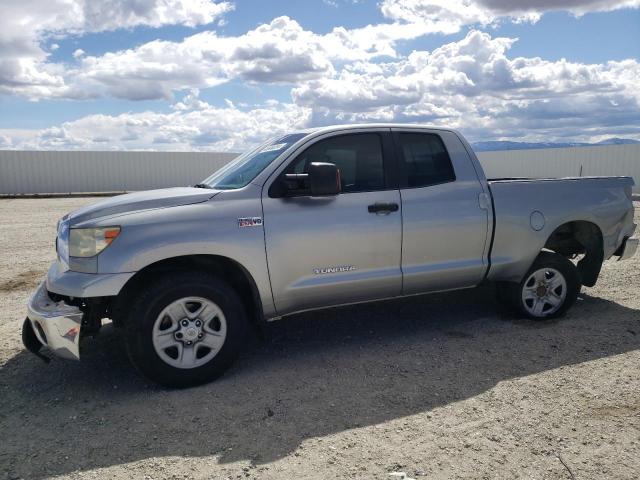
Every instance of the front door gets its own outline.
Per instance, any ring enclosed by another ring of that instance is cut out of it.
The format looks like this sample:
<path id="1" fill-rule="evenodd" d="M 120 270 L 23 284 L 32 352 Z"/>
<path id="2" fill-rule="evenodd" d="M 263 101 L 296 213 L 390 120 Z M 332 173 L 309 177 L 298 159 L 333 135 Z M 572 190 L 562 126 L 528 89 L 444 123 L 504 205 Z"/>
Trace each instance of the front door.
<path id="1" fill-rule="evenodd" d="M 384 152 L 391 152 L 392 144 L 389 129 L 379 129 L 355 133 L 334 135 L 317 140 L 291 161 L 265 187 L 263 193 L 264 228 L 269 272 L 276 309 L 280 315 L 312 308 L 385 298 L 400 295 L 402 287 L 401 258 L 402 228 L 399 191 L 391 179 L 392 160 Z M 286 173 L 304 173 L 307 164 L 318 161 L 333 163 L 340 169 L 342 193 L 328 197 L 313 197 L 303 191 L 293 196 L 279 197 L 270 186 Z"/>

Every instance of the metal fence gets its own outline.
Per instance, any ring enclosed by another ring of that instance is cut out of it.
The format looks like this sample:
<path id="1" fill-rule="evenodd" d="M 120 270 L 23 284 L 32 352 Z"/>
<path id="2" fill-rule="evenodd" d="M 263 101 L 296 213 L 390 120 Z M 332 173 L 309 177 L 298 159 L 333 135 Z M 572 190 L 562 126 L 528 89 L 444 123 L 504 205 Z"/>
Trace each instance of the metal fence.
<path id="1" fill-rule="evenodd" d="M 195 184 L 202 180 L 234 158 L 237 154 L 229 153 L 108 152 L 0 151 L 0 194 L 74 193 L 83 192 L 121 192 Z M 635 182 L 634 193 L 640 193 L 640 145 L 612 145 L 604 146 L 486 152 L 480 152 L 478 156 L 489 178 L 504 177 L 539 177 L 616 175 L 626 175 L 634 177 Z"/>

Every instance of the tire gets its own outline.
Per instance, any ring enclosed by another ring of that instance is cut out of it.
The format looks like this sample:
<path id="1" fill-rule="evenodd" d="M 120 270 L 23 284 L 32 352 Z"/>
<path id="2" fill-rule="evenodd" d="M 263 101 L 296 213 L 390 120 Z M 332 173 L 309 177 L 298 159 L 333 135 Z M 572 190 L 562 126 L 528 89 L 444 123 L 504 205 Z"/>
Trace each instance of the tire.
<path id="1" fill-rule="evenodd" d="M 545 320 L 560 317 L 574 304 L 581 288 L 581 284 L 578 271 L 574 264 L 561 255 L 551 252 L 541 252 L 520 283 L 501 282 L 497 285 L 497 297 L 499 301 L 523 316 L 535 320 Z"/>
<path id="2" fill-rule="evenodd" d="M 228 284 L 209 274 L 196 272 L 179 272 L 164 276 L 144 288 L 135 298 L 126 316 L 125 339 L 128 354 L 132 363 L 144 376 L 164 386 L 179 388 L 193 386 L 209 382 L 217 378 L 227 370 L 241 349 L 247 330 L 247 315 L 238 294 Z"/>

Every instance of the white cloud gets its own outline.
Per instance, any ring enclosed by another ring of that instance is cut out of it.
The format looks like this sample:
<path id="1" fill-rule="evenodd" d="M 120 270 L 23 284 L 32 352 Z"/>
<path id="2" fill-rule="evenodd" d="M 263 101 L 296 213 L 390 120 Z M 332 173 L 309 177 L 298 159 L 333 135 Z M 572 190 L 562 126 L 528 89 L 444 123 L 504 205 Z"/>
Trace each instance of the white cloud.
<path id="1" fill-rule="evenodd" d="M 492 38 L 486 33 L 471 31 L 464 39 L 440 47 L 431 52 L 419 51 L 397 61 L 382 64 L 358 63 L 345 68 L 334 78 L 318 79 L 294 88 L 291 93 L 295 103 L 312 109 L 314 123 L 381 120 L 388 121 L 425 122 L 460 128 L 478 135 L 482 132 L 493 137 L 510 134 L 531 136 L 542 135 L 561 136 L 570 131 L 573 136 L 593 135 L 640 124 L 640 91 L 637 81 L 640 76 L 640 64 L 634 60 L 588 65 L 563 60 L 552 62 L 537 58 L 508 58 L 508 50 L 516 39 Z M 640 135 L 640 127 L 633 127 L 626 133 Z"/>
<path id="2" fill-rule="evenodd" d="M 569 137 L 574 140 L 600 139 L 611 134 L 640 139 L 640 90 L 636 82 L 640 75 L 640 64 L 635 60 L 588 65 L 563 60 L 552 62 L 537 58 L 509 57 L 509 50 L 515 39 L 493 38 L 485 32 L 471 31 L 464 39 L 440 47 L 431 52 L 415 51 L 407 57 L 383 63 L 353 62 L 331 77 L 322 77 L 303 83 L 292 90 L 292 103 L 268 101 L 263 105 L 238 107 L 228 100 L 225 108 L 214 107 L 200 99 L 198 89 L 193 89 L 172 107 L 172 113 L 147 112 L 114 116 L 94 115 L 28 134 L 1 130 L 7 148 L 84 149 L 102 149 L 107 147 L 125 149 L 186 150 L 240 150 L 274 134 L 315 125 L 349 122 L 387 121 L 436 124 L 460 129 L 473 140 L 503 138 L 547 141 Z"/>
<path id="3" fill-rule="evenodd" d="M 63 65 L 53 65 L 46 62 L 48 54 L 41 45 L 45 39 L 140 26 L 158 27 L 173 24 L 192 26 L 210 23 L 233 7 L 229 2 L 218 3 L 208 0 L 3 0 L 0 21 L 0 93 L 18 93 L 32 98 L 64 96 L 68 90 L 65 85 L 65 71 Z M 56 50 L 56 44 L 52 44 L 50 50 Z"/>
<path id="4" fill-rule="evenodd" d="M 239 36 L 224 36 L 207 30 L 177 41 L 155 40 L 129 49 L 92 56 L 77 48 L 69 65 L 48 62 L 42 44 L 57 36 L 139 25 L 158 26 L 173 22 L 191 25 L 216 21 L 231 5 L 203 0 L 149 0 L 97 2 L 66 0 L 66 9 L 60 9 L 59 0 L 9 0 L 9 13 L 0 19 L 0 92 L 31 98 L 86 98 L 109 96 L 133 100 L 171 98 L 179 91 L 189 92 L 166 113 L 148 112 L 113 116 L 93 115 L 52 128 L 28 132 L 12 130 L 0 131 L 0 141 L 8 148 L 101 148 L 177 150 L 209 149 L 237 150 L 275 133 L 304 126 L 351 121 L 398 121 L 431 123 L 460 128 L 474 138 L 507 136 L 548 140 L 569 135 L 576 139 L 599 138 L 610 133 L 640 138 L 640 67 L 637 60 L 591 64 L 508 56 L 515 38 L 497 38 L 473 29 L 463 39 L 429 51 L 415 51 L 405 57 L 396 51 L 397 43 L 431 33 L 454 33 L 466 25 L 489 25 L 501 20 L 534 21 L 547 10 L 565 10 L 575 14 L 640 6 L 640 0 L 557 0 L 460 0 L 383 0 L 379 7 L 390 22 L 350 29 L 338 26 L 323 35 L 307 30 L 290 17 L 278 17 Z M 291 103 L 268 101 L 261 105 L 214 107 L 199 98 L 199 91 L 235 79 L 250 83 L 291 84 Z M 28 7 L 40 7 L 31 15 Z"/>
<path id="5" fill-rule="evenodd" d="M 305 30 L 295 21 L 287 17 L 279 17 L 238 37 L 221 37 L 212 31 L 206 31 L 190 36 L 179 42 L 156 40 L 131 49 L 109 53 L 99 56 L 73 55 L 83 60 L 77 67 L 58 68 L 56 79 L 32 81 L 33 75 L 25 75 L 22 82 L 0 81 L 0 90 L 3 84 L 6 91 L 36 99 L 44 97 L 82 98 L 106 95 L 135 100 L 172 97 L 172 91 L 215 86 L 236 77 L 249 82 L 294 83 L 336 73 L 330 59 L 335 57 L 368 58 L 367 52 L 354 52 L 358 45 L 346 50 L 337 42 Z M 35 69 L 46 73 L 53 64 L 30 62 Z M 5 68 L 14 78 L 16 73 Z M 329 48 L 334 49 L 335 53 L 330 53 Z"/>
<path id="6" fill-rule="evenodd" d="M 205 110 L 209 108 L 209 104 L 199 99 L 200 92 L 198 88 L 193 88 L 182 100 L 182 101 L 172 105 L 172 109 L 180 111 L 197 110 Z"/>
<path id="7" fill-rule="evenodd" d="M 218 17 L 232 9 L 232 5 L 228 2 L 215 2 L 208 0 L 105 0 L 96 1 L 85 0 L 83 4 L 83 10 L 81 31 L 94 31 L 115 30 L 121 28 L 128 28 L 143 25 L 153 27 L 178 24 L 194 27 L 193 26 L 211 23 Z"/>
<path id="8" fill-rule="evenodd" d="M 240 36 L 218 36 L 215 32 L 207 31 L 190 36 L 179 42 L 155 40 L 132 49 L 107 53 L 101 56 L 84 56 L 78 68 L 68 69 L 60 84 L 65 86 L 51 91 L 52 97 L 80 98 L 107 95 L 135 100 L 172 97 L 172 93 L 177 90 L 211 87 L 235 78 L 251 82 L 296 84 L 318 78 L 332 77 L 336 73 L 334 62 L 349 62 L 365 60 L 384 55 L 397 56 L 393 46 L 397 40 L 411 38 L 421 35 L 422 31 L 386 24 L 350 30 L 340 27 L 323 36 L 304 29 L 294 20 L 285 16 L 276 18 Z M 38 96 L 39 90 L 31 96 Z"/>
<path id="9" fill-rule="evenodd" d="M 139 25 L 158 26 L 169 23 L 192 25 L 209 22 L 232 8 L 228 2 L 214 3 L 208 0 L 142 0 L 93 2 L 73 0 L 63 9 L 53 0 L 36 16 L 20 15 L 17 5 L 24 9 L 29 2 L 40 4 L 44 0 L 27 0 L 21 3 L 11 0 L 14 9 L 4 18 L 23 17 L 30 28 L 21 30 L 17 38 L 27 39 L 21 54 L 0 54 L 0 93 L 17 94 L 31 99 L 50 98 L 85 98 L 111 96 L 133 100 L 172 98 L 175 91 L 211 87 L 236 78 L 250 82 L 292 84 L 296 85 L 319 79 L 336 79 L 337 71 L 342 75 L 349 73 L 342 66 L 382 57 L 399 58 L 395 45 L 400 41 L 414 39 L 429 33 L 454 33 L 467 24 L 491 24 L 502 18 L 536 20 L 545 10 L 568 9 L 578 15 L 587 11 L 640 6 L 640 0 L 568 0 L 552 1 L 465 0 L 454 2 L 447 0 L 383 0 L 380 6 L 383 14 L 392 21 L 353 29 L 338 27 L 322 35 L 303 29 L 298 22 L 284 15 L 239 36 L 218 36 L 214 31 L 206 31 L 187 37 L 179 42 L 155 40 L 133 48 L 97 56 L 80 55 L 81 48 L 73 55 L 82 61 L 74 67 L 48 63 L 45 54 L 37 43 L 43 35 L 58 35 Z M 62 12 L 58 17 L 52 14 L 58 10 Z"/>
<path id="10" fill-rule="evenodd" d="M 384 16 L 393 20 L 409 24 L 424 24 L 431 25 L 433 29 L 445 33 L 455 33 L 464 25 L 479 23 L 485 25 L 493 22 L 496 18 L 490 11 L 480 5 L 477 1 L 471 0 L 452 1 L 444 0 L 384 0 L 381 4 L 381 10 Z"/>
<path id="11" fill-rule="evenodd" d="M 636 8 L 640 7 L 640 0 L 476 0 L 479 4 L 488 9 L 499 14 L 514 16 L 531 13 L 538 15 L 551 11 L 567 11 L 577 15 L 583 15 L 590 12 L 606 12 L 626 8 Z"/>
<path id="12" fill-rule="evenodd" d="M 441 29 L 424 24 L 385 23 L 353 29 L 337 27 L 327 34 L 321 35 L 304 29 L 293 19 L 283 15 L 240 36 L 218 36 L 214 31 L 205 31 L 185 38 L 179 42 L 155 40 L 131 49 L 107 53 L 101 56 L 85 56 L 79 48 L 73 56 L 83 60 L 77 67 L 65 67 L 42 62 L 32 65 L 42 72 L 55 71 L 57 75 L 45 83 L 42 79 L 29 83 L 27 74 L 22 82 L 5 82 L 5 91 L 34 98 L 88 98 L 106 95 L 134 100 L 172 98 L 173 92 L 186 89 L 211 87 L 235 78 L 250 82 L 297 84 L 319 78 L 330 78 L 336 74 L 335 63 L 346 64 L 385 56 L 393 58 L 398 56 L 395 46 L 398 41 L 412 39 Z"/>
<path id="13" fill-rule="evenodd" d="M 190 98 L 176 105 L 172 113 L 145 112 L 139 113 L 128 113 L 115 116 L 105 115 L 92 115 L 54 127 L 38 130 L 0 130 L 0 148 L 22 149 L 77 150 L 151 150 L 184 151 L 194 150 L 209 151 L 241 151 L 272 136 L 305 126 L 309 123 L 310 111 L 292 104 L 283 104 L 272 101 L 265 105 L 246 110 L 240 109 L 230 104 L 223 108 L 215 107 L 197 99 L 197 91 L 190 93 Z"/>
<path id="14" fill-rule="evenodd" d="M 456 1 L 444 0 L 383 0 L 381 7 L 382 12 L 387 18 L 409 24 L 425 24 L 444 33 L 449 33 L 460 30 L 461 26 L 474 24 L 487 25 L 492 24 L 502 19 L 506 19 L 517 22 L 526 21 L 535 22 L 545 13 L 551 11 L 567 11 L 575 15 L 579 16 L 589 12 L 601 12 L 610 11 L 626 8 L 640 8 L 640 0 L 460 0 Z"/>

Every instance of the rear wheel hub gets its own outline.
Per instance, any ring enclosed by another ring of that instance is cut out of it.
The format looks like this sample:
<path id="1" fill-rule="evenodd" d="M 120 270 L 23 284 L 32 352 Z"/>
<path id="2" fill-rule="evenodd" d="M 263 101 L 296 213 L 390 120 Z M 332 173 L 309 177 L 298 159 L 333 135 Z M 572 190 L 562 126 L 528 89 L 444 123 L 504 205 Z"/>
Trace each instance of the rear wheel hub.
<path id="1" fill-rule="evenodd" d="M 535 317 L 545 317 L 554 313 L 561 308 L 565 301 L 567 293 L 567 283 L 563 275 L 557 269 L 544 267 L 535 271 L 528 276 L 522 287 L 522 302 L 528 313 Z"/>

